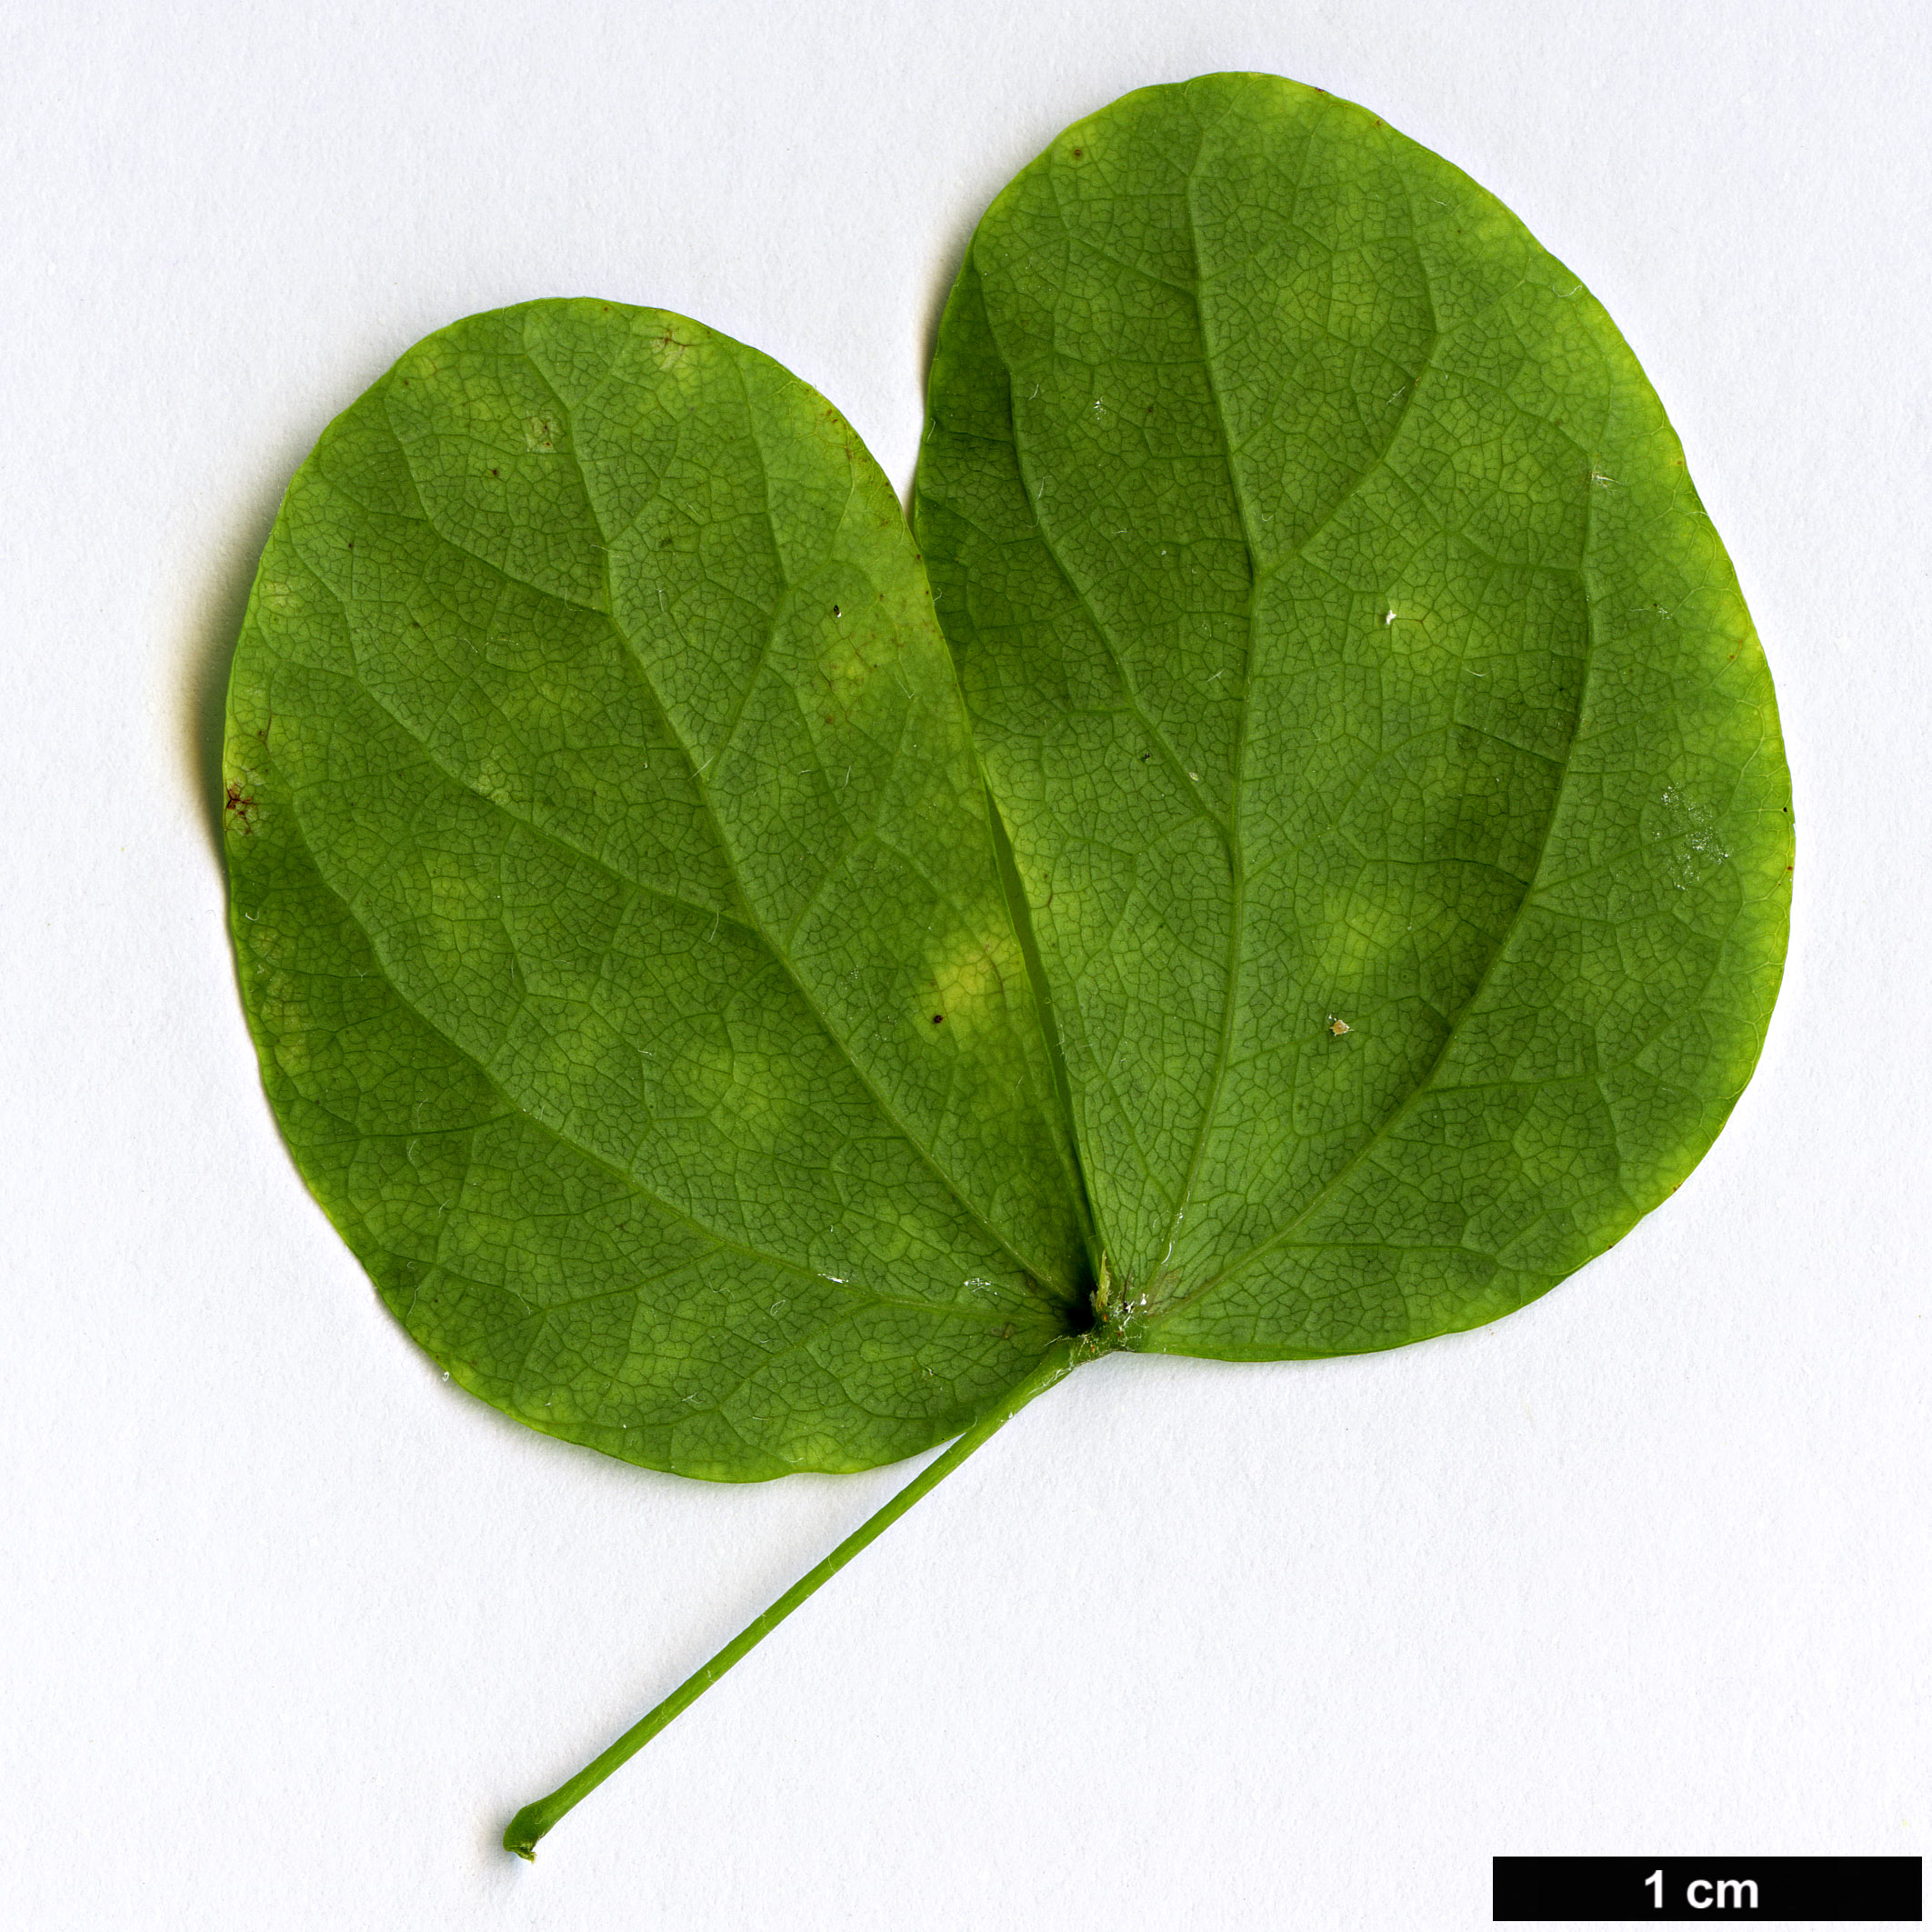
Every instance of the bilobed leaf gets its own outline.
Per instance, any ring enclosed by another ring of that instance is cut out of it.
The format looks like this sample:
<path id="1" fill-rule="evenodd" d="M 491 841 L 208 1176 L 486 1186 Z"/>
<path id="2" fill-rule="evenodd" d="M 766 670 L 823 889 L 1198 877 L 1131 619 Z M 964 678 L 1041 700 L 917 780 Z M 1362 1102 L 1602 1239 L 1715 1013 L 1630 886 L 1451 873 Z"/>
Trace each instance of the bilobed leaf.
<path id="1" fill-rule="evenodd" d="M 1092 1355 L 1122 1348 L 1256 1360 L 1384 1348 L 1497 1318 L 1599 1254 L 1680 1182 L 1715 1137 L 1758 1056 L 1784 958 L 1793 828 L 1774 693 L 1748 616 L 1659 402 L 1604 311 L 1492 196 L 1359 109 L 1269 76 L 1227 75 L 1134 95 L 1066 132 L 1002 194 L 977 230 L 940 328 L 914 516 L 925 568 L 883 476 L 830 405 L 766 358 L 677 315 L 591 302 L 545 302 L 465 321 L 420 345 L 329 429 L 292 485 L 261 566 L 233 676 L 227 765 L 233 931 L 268 1092 L 303 1173 L 403 1324 L 462 1384 L 531 1426 L 651 1467 L 729 1480 L 869 1466 L 958 1437 L 883 1510 L 573 1780 L 517 1815 L 504 1842 L 526 1857 L 551 1826 L 1020 1407 Z"/>
<path id="2" fill-rule="evenodd" d="M 291 486 L 259 572 L 232 679 L 227 828 L 240 971 L 271 1096 L 304 1174 L 404 1325 L 464 1385 L 532 1426 L 649 1466 L 726 1479 L 871 1466 L 950 1436 L 1028 1369 L 1086 1298 L 1090 1269 L 1072 1158 L 1020 948 L 1002 897 L 983 784 L 924 578 L 893 492 L 838 413 L 767 358 L 681 317 L 594 302 L 547 302 L 465 321 L 423 343 L 330 427 Z"/>
<path id="3" fill-rule="evenodd" d="M 1510 1312 L 1609 1246 L 1679 1183 L 1712 1141 L 1756 1062 L 1784 959 L 1792 832 L 1773 686 L 1733 576 L 1658 400 L 1601 306 L 1490 195 L 1358 108 L 1267 75 L 1225 75 L 1133 95 L 1069 130 L 1006 188 L 980 225 L 946 313 L 936 354 L 915 520 L 1027 904 L 1067 1069 L 1084 1176 L 1110 1272 L 1110 1316 L 1126 1346 L 1240 1359 L 1390 1347 Z"/>

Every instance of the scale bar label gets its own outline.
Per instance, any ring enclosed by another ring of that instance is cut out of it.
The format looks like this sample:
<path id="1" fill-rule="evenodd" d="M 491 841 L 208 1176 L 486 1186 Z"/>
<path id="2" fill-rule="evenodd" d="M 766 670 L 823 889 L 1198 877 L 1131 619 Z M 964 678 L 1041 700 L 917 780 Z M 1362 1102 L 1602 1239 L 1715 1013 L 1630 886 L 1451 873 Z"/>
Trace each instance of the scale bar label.
<path id="1" fill-rule="evenodd" d="M 1577 1922 L 1780 1921 L 1915 1923 L 1922 1921 L 1922 1859 L 1918 1857 L 1497 1857 L 1493 1859 L 1493 1920 Z"/>

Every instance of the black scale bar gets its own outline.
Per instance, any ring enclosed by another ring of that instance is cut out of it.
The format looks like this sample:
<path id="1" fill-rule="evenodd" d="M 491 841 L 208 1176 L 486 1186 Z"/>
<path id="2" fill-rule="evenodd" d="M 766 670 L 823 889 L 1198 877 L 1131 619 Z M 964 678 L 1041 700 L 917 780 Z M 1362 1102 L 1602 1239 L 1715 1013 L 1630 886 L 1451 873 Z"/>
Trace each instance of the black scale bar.
<path id="1" fill-rule="evenodd" d="M 1915 1923 L 1922 1920 L 1922 1861 L 1920 1857 L 1496 1857 L 1493 1861 L 1493 1921 L 1621 1922 L 1845 1922 Z"/>

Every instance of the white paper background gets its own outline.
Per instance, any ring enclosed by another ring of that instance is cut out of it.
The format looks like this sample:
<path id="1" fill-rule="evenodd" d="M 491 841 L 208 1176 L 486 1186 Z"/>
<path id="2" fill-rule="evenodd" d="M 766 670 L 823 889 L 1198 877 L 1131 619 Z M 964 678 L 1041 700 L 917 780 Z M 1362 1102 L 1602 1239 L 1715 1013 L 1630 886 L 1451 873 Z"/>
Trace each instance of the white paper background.
<path id="1" fill-rule="evenodd" d="M 1914 0 L 1586 5 L 709 0 L 667 4 L 128 5 L 6 10 L 4 476 L 5 1009 L 0 1217 L 6 1250 L 5 1910 L 33 1928 L 1459 1927 L 1486 1924 L 1492 1853 L 1911 1853 L 1927 1843 L 1928 819 L 1932 819 L 1932 419 L 1927 381 L 1932 50 Z M 449 1387 L 395 1328 L 289 1166 L 257 1086 L 225 944 L 208 760 L 235 626 L 280 490 L 323 425 L 415 338 L 460 315 L 540 295 L 594 294 L 684 310 L 769 351 L 836 399 L 902 486 L 911 479 L 928 335 L 966 236 L 987 198 L 1063 125 L 1135 85 L 1230 66 L 1285 72 L 1364 103 L 1494 189 L 1608 305 L 1667 401 L 1767 642 L 1796 776 L 1801 846 L 1790 969 L 1761 1073 L 1696 1178 L 1607 1258 L 1504 1325 L 1384 1357 L 1263 1368 L 1114 1358 L 1032 1409 L 548 1839 L 534 1868 L 494 1848 L 506 1817 L 600 1747 L 889 1494 L 905 1471 L 731 1490 L 637 1472 L 526 1433 Z"/>

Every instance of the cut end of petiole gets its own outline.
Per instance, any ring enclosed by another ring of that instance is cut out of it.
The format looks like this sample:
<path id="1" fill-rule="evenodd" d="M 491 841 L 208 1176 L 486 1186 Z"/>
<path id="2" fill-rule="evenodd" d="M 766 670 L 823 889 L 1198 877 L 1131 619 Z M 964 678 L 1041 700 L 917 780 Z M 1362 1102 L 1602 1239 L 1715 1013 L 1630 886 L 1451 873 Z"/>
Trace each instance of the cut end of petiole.
<path id="1" fill-rule="evenodd" d="M 502 1841 L 505 1848 L 529 1862 L 534 1862 L 535 1847 L 549 1827 L 549 1821 L 541 1816 L 541 1805 L 531 1805 L 519 1811 L 506 1830 Z"/>

